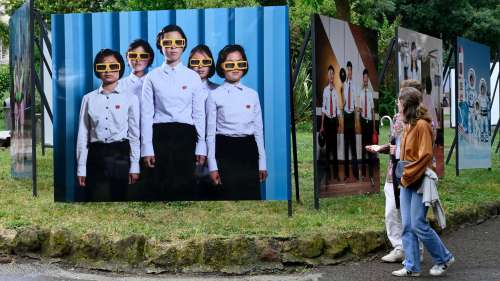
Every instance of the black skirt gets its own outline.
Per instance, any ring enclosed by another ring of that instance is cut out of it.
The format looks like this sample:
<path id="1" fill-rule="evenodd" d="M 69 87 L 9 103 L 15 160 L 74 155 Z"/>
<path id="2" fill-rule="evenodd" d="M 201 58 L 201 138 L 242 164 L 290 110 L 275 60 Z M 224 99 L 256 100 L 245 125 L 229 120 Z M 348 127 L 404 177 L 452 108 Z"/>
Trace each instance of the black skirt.
<path id="1" fill-rule="evenodd" d="M 93 142 L 89 144 L 88 154 L 86 167 L 87 171 L 85 193 L 86 201 L 94 202 L 95 201 L 122 201 L 126 200 L 127 195 L 129 168 L 130 170 L 130 145 L 128 140 L 118 142 L 106 143 Z"/>
<path id="2" fill-rule="evenodd" d="M 238 137 L 233 137 L 221 135 L 217 135 L 215 144 L 216 146 L 216 155 L 215 155 L 222 184 L 220 186 L 223 200 L 261 200 L 261 194 L 259 176 L 259 168 L 258 163 L 259 159 L 257 146 L 254 136 Z"/>
<path id="3" fill-rule="evenodd" d="M 196 200 L 197 198 L 195 184 L 196 184 L 194 175 L 195 169 L 195 150 L 198 137 L 196 129 L 193 125 L 182 123 L 159 123 L 153 125 L 153 146 L 155 154 L 155 167 L 152 172 L 152 184 L 158 195 L 157 199 L 169 201 Z"/>

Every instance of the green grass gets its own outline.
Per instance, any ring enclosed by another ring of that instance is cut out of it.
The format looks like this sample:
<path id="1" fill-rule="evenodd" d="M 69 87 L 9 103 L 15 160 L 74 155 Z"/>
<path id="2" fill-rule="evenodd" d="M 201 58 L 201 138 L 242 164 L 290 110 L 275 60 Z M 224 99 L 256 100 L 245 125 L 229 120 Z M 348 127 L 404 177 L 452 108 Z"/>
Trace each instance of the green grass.
<path id="1" fill-rule="evenodd" d="M 231 236 L 240 234 L 270 236 L 306 235 L 315 232 L 336 232 L 384 229 L 384 197 L 383 192 L 377 194 L 337 198 L 321 199 L 321 209 L 317 212 L 313 207 L 313 184 L 312 137 L 307 125 L 301 125 L 298 134 L 298 151 L 302 205 L 294 204 L 294 217 L 287 218 L 287 202 L 208 202 L 146 203 L 142 202 L 126 203 L 81 203 L 73 204 L 53 202 L 53 182 L 52 153 L 50 149 L 45 156 L 38 154 L 38 165 L 39 198 L 31 197 L 31 183 L 26 180 L 15 180 L 10 177 L 10 157 L 9 150 L 0 150 L 0 228 L 15 228 L 35 224 L 44 227 L 66 227 L 78 233 L 94 231 L 118 238 L 132 234 L 141 234 L 163 240 L 173 240 L 212 236 Z M 440 183 L 440 189 L 442 200 L 447 211 L 458 210 L 481 203 L 500 200 L 500 154 L 493 154 L 493 170 L 463 170 L 460 177 L 455 177 L 453 160 L 446 168 L 446 175 Z M 446 153 L 455 131 L 448 130 L 445 137 L 447 142 Z M 384 179 L 387 156 L 381 156 L 381 172 Z M 381 142 L 387 135 L 386 126 L 381 134 Z"/>
<path id="2" fill-rule="evenodd" d="M 0 131 L 5 130 L 6 130 L 6 128 L 5 119 L 1 118 L 0 119 Z"/>

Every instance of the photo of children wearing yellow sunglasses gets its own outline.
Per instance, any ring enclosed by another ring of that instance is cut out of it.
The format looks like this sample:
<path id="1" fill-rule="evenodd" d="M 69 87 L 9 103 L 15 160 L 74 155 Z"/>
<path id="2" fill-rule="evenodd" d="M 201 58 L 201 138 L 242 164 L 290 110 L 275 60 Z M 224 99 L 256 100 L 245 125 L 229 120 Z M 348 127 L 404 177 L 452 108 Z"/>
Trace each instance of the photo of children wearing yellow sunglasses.
<path id="1" fill-rule="evenodd" d="M 212 183 L 221 187 L 224 200 L 257 200 L 261 198 L 260 183 L 267 179 L 266 157 L 264 142 L 262 115 L 259 97 L 257 92 L 241 83 L 241 79 L 247 74 L 249 66 L 245 51 L 241 45 L 227 45 L 219 52 L 216 69 L 218 75 L 226 81 L 220 86 L 209 94 L 206 107 L 207 113 L 207 130 L 208 166 Z"/>
<path id="2" fill-rule="evenodd" d="M 208 46 L 201 44 L 192 49 L 188 61 L 188 67 L 198 73 L 202 81 L 203 86 L 204 90 L 209 91 L 214 89 L 219 85 L 214 83 L 209 80 L 215 73 L 215 65 L 213 61 L 213 56 L 211 51 Z"/>
<path id="3" fill-rule="evenodd" d="M 151 187 L 160 193 L 162 199 L 170 201 L 192 199 L 196 191 L 196 181 L 194 175 L 196 165 L 203 165 L 206 159 L 205 126 L 205 98 L 200 77 L 197 73 L 183 64 L 181 58 L 187 46 L 188 41 L 182 28 L 176 25 L 166 25 L 157 35 L 156 46 L 164 56 L 164 61 L 162 65 L 152 70 L 145 78 L 141 96 L 141 136 L 143 141 L 141 154 L 146 168 L 146 172 L 151 175 Z"/>
<path id="4" fill-rule="evenodd" d="M 77 184 L 83 188 L 87 201 L 127 201 L 127 186 L 136 182 L 139 177 L 140 142 L 139 137 L 139 102 L 137 97 L 120 83 L 119 79 L 124 73 L 124 61 L 122 56 L 116 51 L 109 49 L 102 49 L 96 55 L 94 61 L 94 73 L 101 82 L 100 87 L 84 95 L 81 104 L 76 148 L 77 160 Z"/>
<path id="5" fill-rule="evenodd" d="M 152 65 L 154 58 L 154 52 L 149 43 L 142 39 L 136 39 L 130 43 L 126 54 L 128 65 L 131 69 L 130 74 L 126 77 L 119 81 L 124 84 L 124 86 L 131 90 L 140 100 L 144 78 L 147 73 L 147 69 Z"/>

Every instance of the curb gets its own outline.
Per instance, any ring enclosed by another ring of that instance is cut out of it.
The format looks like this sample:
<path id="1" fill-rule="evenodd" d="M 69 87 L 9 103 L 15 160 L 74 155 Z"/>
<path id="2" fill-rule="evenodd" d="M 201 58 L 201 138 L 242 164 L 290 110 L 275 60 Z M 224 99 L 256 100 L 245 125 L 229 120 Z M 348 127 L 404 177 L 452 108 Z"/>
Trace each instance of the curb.
<path id="1" fill-rule="evenodd" d="M 384 231 L 375 232 L 321 233 L 298 237 L 260 237 L 238 236 L 230 238 L 212 238 L 174 242 L 163 242 L 149 239 L 142 235 L 134 235 L 118 240 L 112 240 L 107 237 L 91 232 L 78 236 L 67 229 L 61 228 L 48 229 L 37 226 L 32 226 L 14 230 L 0 229 L 0 257 L 12 255 L 25 256 L 53 262 L 60 262 L 83 268 L 118 272 L 169 273 L 215 273 L 236 274 L 265 273 L 282 271 L 291 266 L 305 266 L 332 265 L 362 258 L 375 251 L 391 248 Z M 438 228 L 435 220 L 431 218 L 430 223 L 439 233 L 448 232 L 465 224 L 478 224 L 500 214 L 500 201 L 456 211 L 447 215 L 448 227 L 444 230 Z"/>

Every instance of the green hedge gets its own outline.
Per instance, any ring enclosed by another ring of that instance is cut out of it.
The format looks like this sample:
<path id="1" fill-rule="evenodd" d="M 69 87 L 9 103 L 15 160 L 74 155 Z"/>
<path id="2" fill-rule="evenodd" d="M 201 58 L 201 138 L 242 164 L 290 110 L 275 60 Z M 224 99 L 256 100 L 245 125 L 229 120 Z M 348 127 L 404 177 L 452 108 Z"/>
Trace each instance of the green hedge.
<path id="1" fill-rule="evenodd" d="M 10 79 L 9 76 L 9 69 L 8 65 L 0 65 L 0 93 L 5 92 L 9 92 Z"/>

